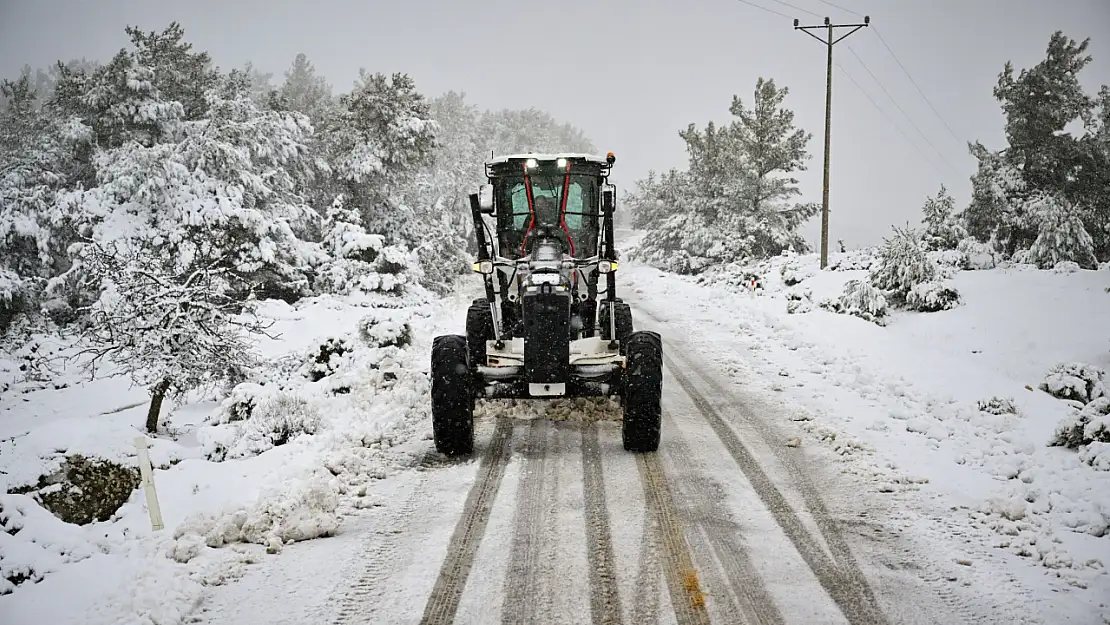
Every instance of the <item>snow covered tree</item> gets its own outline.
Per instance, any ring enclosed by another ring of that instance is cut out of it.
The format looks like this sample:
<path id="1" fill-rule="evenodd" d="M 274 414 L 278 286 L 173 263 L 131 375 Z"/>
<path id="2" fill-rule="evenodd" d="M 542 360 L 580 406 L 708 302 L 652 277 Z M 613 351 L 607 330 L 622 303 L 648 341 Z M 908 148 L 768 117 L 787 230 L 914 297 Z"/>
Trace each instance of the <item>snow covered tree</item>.
<path id="1" fill-rule="evenodd" d="M 177 125 L 172 136 L 157 129 L 148 136 L 160 139 L 149 145 L 132 141 L 97 154 L 97 187 L 86 190 L 75 190 L 61 197 L 81 217 L 81 226 L 89 238 L 106 242 L 122 236 L 149 240 L 166 254 L 188 259 L 209 242 L 218 246 L 218 255 L 236 274 L 261 286 L 260 297 L 281 297 L 291 302 L 308 291 L 306 269 L 313 261 L 312 254 L 296 236 L 296 230 L 316 217 L 298 193 L 298 181 L 310 177 L 312 165 L 304 143 L 311 134 L 307 119 L 301 114 L 258 110 L 248 93 L 231 87 L 239 83 L 233 74 L 224 93 L 210 91 L 206 97 L 207 119 L 181 122 L 171 119 Z"/>
<path id="2" fill-rule="evenodd" d="M 973 178 L 973 202 L 964 214 L 969 232 L 981 241 L 993 238 L 1006 254 L 1027 250 L 1039 234 L 1040 219 L 1028 205 L 1039 196 L 1055 196 L 1080 209 L 1080 217 L 1094 244 L 1096 257 L 1110 258 L 1110 174 L 1110 153 L 1106 140 L 1106 103 L 1110 101 L 1110 91 L 1105 87 L 1095 99 L 1084 92 L 1078 75 L 1092 60 L 1087 51 L 1089 39 L 1077 43 L 1057 30 L 1050 38 L 1044 60 L 1016 74 L 1012 64 L 1006 64 L 993 91 L 1005 115 L 1008 147 L 993 154 L 978 144 L 972 144 L 972 152 L 980 161 L 979 173 Z M 1077 135 L 1067 130 L 1081 122 L 1083 131 Z"/>
<path id="3" fill-rule="evenodd" d="M 952 250 L 956 248 L 960 241 L 966 234 L 962 226 L 956 219 L 954 213 L 955 202 L 943 184 L 937 195 L 927 199 L 923 207 L 923 223 L 924 227 L 923 240 L 927 250 Z"/>
<path id="4" fill-rule="evenodd" d="M 243 67 L 241 71 L 246 76 L 249 87 L 248 88 L 251 99 L 261 108 L 267 108 L 271 100 L 271 94 L 277 89 L 273 84 L 273 74 L 269 72 L 263 72 L 257 69 L 252 62 L 247 62 Z"/>
<path id="5" fill-rule="evenodd" d="M 58 116 L 51 108 L 38 106 L 34 89 L 27 75 L 16 81 L 6 81 L 0 85 L 0 92 L 8 97 L 9 107 L 0 114 L 0 277 L 0 335 L 4 332 L 18 313 L 36 312 L 44 306 L 40 299 L 45 281 L 68 268 L 67 248 L 74 236 L 72 215 L 57 201 L 58 193 L 83 180 L 82 155 L 90 150 L 91 133 L 81 123 Z"/>
<path id="6" fill-rule="evenodd" d="M 1110 260 L 1110 87 L 1103 86 L 1096 99 L 1096 113 L 1088 125 L 1089 131 L 1080 141 L 1080 148 L 1082 155 L 1081 166 L 1077 168 L 1074 186 L 1079 196 L 1078 202 L 1090 208 L 1085 213 L 1084 222 L 1094 242 L 1096 255 L 1102 261 Z"/>
<path id="7" fill-rule="evenodd" d="M 412 207 L 400 201 L 404 189 L 416 173 L 433 162 L 437 125 L 431 118 L 428 104 L 408 75 L 396 74 L 390 77 L 361 70 L 353 92 L 341 96 L 339 110 L 328 122 L 325 139 L 334 175 L 333 197 L 341 193 L 358 208 L 367 231 L 395 238 L 401 243 L 411 243 L 421 235 Z"/>
<path id="8" fill-rule="evenodd" d="M 568 123 L 560 123 L 548 113 L 534 108 L 520 110 L 506 109 L 484 113 L 480 121 L 479 135 L 485 138 L 483 154 L 515 154 L 531 152 L 542 153 L 568 152 L 591 153 L 597 150 L 581 130 Z"/>
<path id="9" fill-rule="evenodd" d="M 91 241 L 80 244 L 75 260 L 99 283 L 100 296 L 87 312 L 88 323 L 81 328 L 80 341 L 84 348 L 78 355 L 87 371 L 95 376 L 99 366 L 106 365 L 111 375 L 128 375 L 135 384 L 146 387 L 152 396 L 145 427 L 151 433 L 157 432 L 162 403 L 166 397 L 179 398 L 192 390 L 243 377 L 257 362 L 249 337 L 265 333 L 269 325 L 248 314 L 250 304 L 239 296 L 240 290 L 233 287 L 234 274 L 227 269 L 217 249 L 206 247 L 190 258 L 167 254 L 150 240 L 134 239 L 107 243 Z"/>
<path id="10" fill-rule="evenodd" d="M 1027 199 L 1030 194 L 1018 168 L 1012 164 L 1007 151 L 993 152 L 976 142 L 969 145 L 972 154 L 979 160 L 977 173 L 972 177 L 972 198 L 968 207 L 960 215 L 969 233 L 982 242 L 993 241 L 1006 255 L 1027 248 L 1036 237 L 1036 218 L 1026 210 Z"/>
<path id="11" fill-rule="evenodd" d="M 654 171 L 650 171 L 645 179 L 638 181 L 636 190 L 624 200 L 626 211 L 632 215 L 631 228 L 653 230 L 658 228 L 669 218 L 686 208 L 687 173 L 672 169 L 657 177 Z"/>
<path id="12" fill-rule="evenodd" d="M 759 78 L 756 85 L 751 109 L 746 108 L 740 98 L 734 96 L 730 112 L 739 119 L 733 126 L 742 159 L 745 182 L 739 191 L 743 202 L 740 211 L 752 217 L 763 254 L 773 255 L 790 246 L 799 252 L 808 248 L 804 240 L 795 233 L 796 228 L 817 213 L 817 206 L 811 203 L 790 205 L 787 200 L 800 194 L 794 172 L 805 171 L 806 145 L 813 135 L 794 127 L 794 113 L 782 105 L 789 92 L 787 87 L 777 88 L 773 80 Z"/>
<path id="13" fill-rule="evenodd" d="M 1036 190 L 1061 189 L 1068 183 L 1076 163 L 1077 149 L 1075 139 L 1063 131 L 1074 120 L 1088 117 L 1093 103 L 1091 98 L 1085 94 L 1077 74 L 1093 59 L 1086 52 L 1090 39 L 1077 43 L 1058 30 L 1051 37 L 1047 47 L 1046 58 L 1031 68 L 1023 70 L 1015 77 L 1012 63 L 1007 62 L 994 90 L 994 96 L 1001 104 L 1006 117 L 1006 133 L 1012 154 L 1020 168 L 1025 182 Z"/>
<path id="14" fill-rule="evenodd" d="M 214 68 L 207 52 L 194 52 L 191 44 L 184 40 L 184 31 L 179 23 L 173 22 L 161 32 L 145 33 L 134 27 L 127 27 L 126 31 L 134 48 L 133 56 L 136 65 L 150 69 L 152 74 L 149 79 L 154 89 L 166 100 L 180 103 L 185 119 L 193 120 L 205 117 L 209 105 L 207 93 L 216 87 L 220 80 L 220 73 Z"/>
<path id="15" fill-rule="evenodd" d="M 284 74 L 284 82 L 276 94 L 275 108 L 300 112 L 305 115 L 316 124 L 320 124 L 333 106 L 331 85 L 322 76 L 318 76 L 314 66 L 303 52 L 295 57 L 293 64 Z"/>
<path id="16" fill-rule="evenodd" d="M 681 178 L 671 177 L 664 187 L 652 179 L 641 183 L 641 195 L 635 199 L 636 209 L 654 221 L 637 252 L 638 257 L 654 264 L 656 259 L 671 268 L 676 265 L 665 258 L 680 250 L 687 254 L 676 262 L 692 271 L 718 263 L 770 257 L 791 248 L 801 252 L 809 248 L 796 229 L 816 213 L 817 205 L 790 203 L 790 198 L 800 194 L 793 173 L 804 169 L 805 147 L 811 135 L 793 126 L 794 114 L 782 105 L 789 90 L 761 78 L 757 82 L 751 109 L 735 96 L 730 111 L 735 119 L 725 127 L 710 122 L 703 130 L 691 125 L 681 133 L 689 156 L 689 168 Z M 652 197 L 665 191 L 667 196 Z"/>
<path id="17" fill-rule="evenodd" d="M 1058 263 L 1064 261 L 1072 261 L 1087 269 L 1096 269 L 1098 264 L 1094 251 L 1094 244 L 1091 236 L 1086 230 L 1078 210 L 1065 200 L 1046 195 L 1037 197 L 1034 210 L 1040 222 L 1037 238 L 1029 249 L 1026 257 L 1026 261 L 1043 269 L 1051 269 Z"/>

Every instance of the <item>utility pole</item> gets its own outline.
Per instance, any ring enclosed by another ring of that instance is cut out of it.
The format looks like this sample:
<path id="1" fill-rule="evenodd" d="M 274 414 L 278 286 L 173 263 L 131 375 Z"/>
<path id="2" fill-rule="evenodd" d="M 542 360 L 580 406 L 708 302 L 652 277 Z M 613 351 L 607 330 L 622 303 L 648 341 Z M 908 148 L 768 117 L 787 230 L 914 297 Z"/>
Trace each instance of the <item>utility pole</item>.
<path id="1" fill-rule="evenodd" d="M 824 25 L 800 26 L 798 19 L 794 19 L 794 30 L 801 30 L 827 46 L 827 71 L 824 160 L 820 265 L 821 269 L 826 268 L 828 263 L 829 209 L 831 118 L 833 60 L 833 46 L 850 35 L 864 27 L 869 26 L 869 16 L 865 16 L 862 24 L 832 24 L 829 17 L 824 17 Z M 834 30 L 838 28 L 851 28 L 852 30 L 838 38 L 834 39 Z M 826 29 L 827 37 L 823 39 L 810 30 Z"/>

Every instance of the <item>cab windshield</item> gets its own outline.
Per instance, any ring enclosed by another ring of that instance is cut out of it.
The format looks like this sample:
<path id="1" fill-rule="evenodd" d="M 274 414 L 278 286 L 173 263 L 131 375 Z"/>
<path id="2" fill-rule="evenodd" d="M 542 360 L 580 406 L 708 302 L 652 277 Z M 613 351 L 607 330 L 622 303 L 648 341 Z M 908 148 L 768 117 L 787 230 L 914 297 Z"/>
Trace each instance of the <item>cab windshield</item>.
<path id="1" fill-rule="evenodd" d="M 598 180 L 596 176 L 571 174 L 567 186 L 565 212 L 560 213 L 563 203 L 563 190 L 566 177 L 562 172 L 539 172 L 529 176 L 533 203 L 531 211 L 524 176 L 503 177 L 494 181 L 498 202 L 497 230 L 501 255 L 514 258 L 528 252 L 525 237 L 531 227 L 550 224 L 567 243 L 568 252 L 578 259 L 596 255 L 598 232 Z"/>

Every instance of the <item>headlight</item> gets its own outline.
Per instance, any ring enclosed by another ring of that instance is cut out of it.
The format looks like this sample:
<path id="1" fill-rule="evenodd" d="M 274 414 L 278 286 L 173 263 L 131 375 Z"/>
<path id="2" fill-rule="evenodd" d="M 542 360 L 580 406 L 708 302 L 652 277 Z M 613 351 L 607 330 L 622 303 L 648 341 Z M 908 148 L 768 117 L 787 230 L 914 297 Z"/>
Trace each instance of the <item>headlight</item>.
<path id="1" fill-rule="evenodd" d="M 565 168 L 567 164 L 567 162 L 566 158 L 561 158 L 557 159 L 557 167 L 561 169 Z"/>
<path id="2" fill-rule="evenodd" d="M 599 273 L 605 274 L 616 271 L 618 267 L 618 261 L 601 260 L 598 264 L 598 269 Z"/>
<path id="3" fill-rule="evenodd" d="M 485 261 L 481 261 L 473 264 L 473 270 L 478 273 L 486 275 L 493 273 L 494 266 L 492 261 L 487 260 Z"/>
<path id="4" fill-rule="evenodd" d="M 538 162 L 535 158 L 531 158 L 526 161 L 526 167 L 530 169 L 533 169 L 538 167 Z"/>

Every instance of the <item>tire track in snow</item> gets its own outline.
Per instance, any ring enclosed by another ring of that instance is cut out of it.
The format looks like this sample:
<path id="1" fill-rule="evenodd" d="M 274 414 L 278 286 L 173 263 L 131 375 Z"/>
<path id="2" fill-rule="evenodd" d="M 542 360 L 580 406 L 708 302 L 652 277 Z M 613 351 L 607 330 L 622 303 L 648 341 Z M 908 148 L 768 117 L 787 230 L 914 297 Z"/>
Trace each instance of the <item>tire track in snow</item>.
<path id="1" fill-rule="evenodd" d="M 664 573 L 678 625 L 706 625 L 710 623 L 698 577 L 675 505 L 674 499 L 657 453 L 636 454 L 637 462 L 650 516 L 654 517 L 659 529 L 658 537 L 664 560 Z"/>
<path id="2" fill-rule="evenodd" d="M 365 556 L 362 572 L 353 585 L 348 588 L 342 597 L 335 618 L 336 625 L 352 625 L 366 622 L 368 616 L 375 613 L 375 604 L 379 605 L 382 599 L 381 580 L 386 577 L 397 560 L 401 557 L 399 553 L 407 547 L 399 535 L 384 530 L 375 532 L 364 541 L 361 551 Z M 427 477 L 422 477 L 409 492 L 396 518 L 406 521 L 412 518 L 426 498 Z"/>
<path id="3" fill-rule="evenodd" d="M 873 590 L 863 574 L 836 521 L 832 516 L 818 491 L 810 481 L 805 471 L 797 462 L 794 456 L 778 443 L 779 439 L 766 423 L 754 417 L 755 411 L 753 407 L 736 398 L 711 377 L 695 368 L 689 369 L 719 397 L 727 397 L 732 404 L 736 404 L 741 408 L 739 414 L 760 436 L 771 449 L 776 459 L 785 467 L 793 485 L 799 492 L 806 507 L 810 512 L 838 567 L 848 580 L 877 611 L 878 602 Z M 680 357 L 685 359 L 685 355 L 679 350 Z"/>
<path id="4" fill-rule="evenodd" d="M 887 621 L 876 601 L 873 592 L 852 557 L 839 568 L 832 557 L 826 553 L 806 529 L 803 522 L 728 423 L 682 372 L 695 369 L 689 366 L 683 369 L 665 351 L 664 360 L 669 371 L 708 422 L 747 478 L 765 505 L 829 595 L 852 625 L 886 625 Z M 810 510 L 825 527 L 836 526 L 822 503 L 817 510 Z M 806 483 L 804 476 L 794 476 L 795 467 L 790 476 L 796 479 L 799 488 L 803 488 Z"/>
<path id="5" fill-rule="evenodd" d="M 681 478 L 675 493 L 679 500 L 679 510 L 692 530 L 695 553 L 702 554 L 706 562 L 715 561 L 720 567 L 706 570 L 707 588 L 716 608 L 729 623 L 749 622 L 764 625 L 785 625 L 785 620 L 744 546 L 739 543 L 742 530 L 724 503 L 725 495 L 720 484 L 706 476 L 710 473 L 697 462 L 697 457 L 679 434 L 671 414 L 665 413 L 665 429 L 668 433 L 662 444 L 669 457 L 680 462 L 685 458 L 697 464 L 695 475 Z M 733 600 L 733 593 L 739 602 Z"/>
<path id="6" fill-rule="evenodd" d="M 622 615 L 616 576 L 616 562 L 610 532 L 611 527 L 605 492 L 598 430 L 596 422 L 591 422 L 582 429 L 582 445 L 583 479 L 588 557 L 590 581 L 590 602 L 593 625 L 620 625 Z"/>
<path id="7" fill-rule="evenodd" d="M 466 581 L 490 516 L 493 500 L 499 488 L 510 455 L 513 426 L 510 419 L 498 419 L 494 433 L 487 449 L 481 460 L 478 479 L 469 492 L 462 514 L 451 538 L 447 553 L 420 622 L 423 625 L 449 625 L 453 622 Z"/>
<path id="8" fill-rule="evenodd" d="M 545 531 L 547 504 L 551 497 L 551 486 L 547 483 L 549 423 L 546 419 L 533 419 L 528 426 L 528 435 L 522 451 L 524 463 L 515 501 L 513 532 L 510 543 L 509 562 L 503 585 L 504 598 L 501 621 L 503 625 L 516 625 L 536 622 L 536 617 L 543 612 L 539 607 L 539 600 L 542 588 L 539 582 L 543 537 L 549 534 Z"/>
<path id="9" fill-rule="evenodd" d="M 656 547 L 661 541 L 659 537 L 659 529 L 656 519 L 648 513 L 644 519 L 637 573 L 633 588 L 631 622 L 636 625 L 659 625 L 659 590 L 658 583 L 660 572 L 658 553 Z"/>

